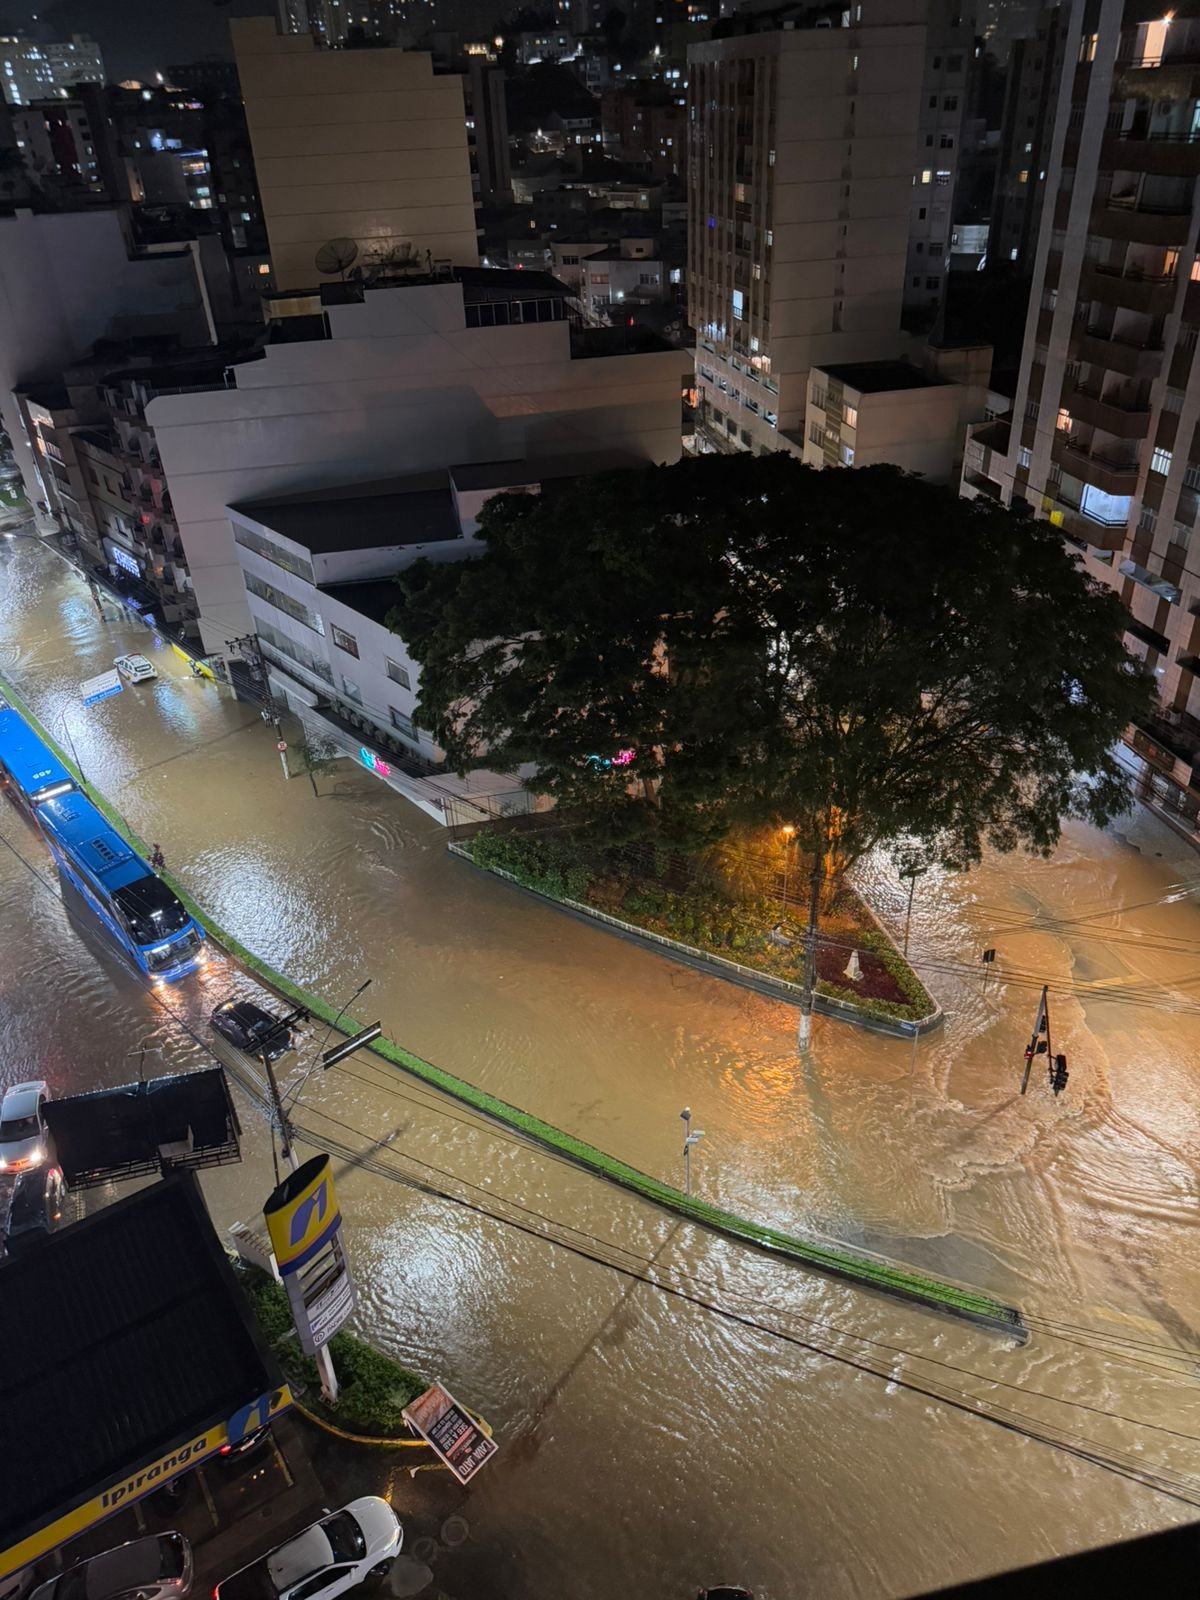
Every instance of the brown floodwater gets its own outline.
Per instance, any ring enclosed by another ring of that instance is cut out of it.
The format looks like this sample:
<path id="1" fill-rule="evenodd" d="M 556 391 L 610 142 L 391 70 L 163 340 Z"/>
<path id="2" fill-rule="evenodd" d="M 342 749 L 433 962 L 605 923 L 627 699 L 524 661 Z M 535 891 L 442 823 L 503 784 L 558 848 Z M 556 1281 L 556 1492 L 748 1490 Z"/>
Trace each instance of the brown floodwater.
<path id="1" fill-rule="evenodd" d="M 818 1018 L 811 1053 L 797 1055 L 794 1010 L 671 963 L 574 920 L 447 856 L 442 830 L 366 772 L 344 762 L 315 799 L 306 779 L 284 780 L 270 728 L 226 691 L 197 679 L 135 619 L 109 604 L 102 620 L 78 575 L 34 538 L 0 539 L 0 664 L 50 727 L 68 726 L 84 768 L 232 934 L 337 1005 L 370 976 L 356 1014 L 422 1055 L 649 1171 L 680 1181 L 681 1107 L 707 1135 L 692 1159 L 696 1190 L 746 1215 L 858 1245 L 992 1291 L 1028 1311 L 1034 1335 L 1023 1348 L 786 1266 L 678 1222 L 504 1133 L 369 1057 L 306 1079 L 295 1119 L 315 1139 L 366 1159 L 338 1170 L 364 1333 L 484 1411 L 502 1450 L 463 1502 L 471 1541 L 437 1573 L 450 1592 L 516 1600 L 595 1600 L 610 1593 L 685 1600 L 701 1582 L 742 1581 L 761 1598 L 899 1595 L 1192 1518 L 1193 1504 L 1081 1458 L 1084 1450 L 1200 1499 L 1195 1355 L 1200 1298 L 1196 1269 L 1200 1002 L 1200 857 L 1153 818 L 1135 814 L 1107 833 L 1072 824 L 1051 861 L 993 857 L 972 874 L 922 878 L 913 916 L 912 951 L 949 1020 L 915 1047 Z M 15 811 L 0 810 L 0 1082 L 44 1075 L 58 1094 L 127 1080 L 144 1044 L 149 1071 L 203 1064 L 215 1045 L 205 1017 L 219 998 L 256 987 L 216 956 L 205 973 L 155 996 L 66 905 L 46 852 Z M 224 1051 L 239 1073 L 245 1161 L 203 1177 L 217 1225 L 255 1216 L 272 1183 L 269 1145 L 246 1066 Z M 1070 1089 L 1055 1102 L 1039 1070 L 1025 1099 L 1017 1091 L 1040 983 L 1050 982 L 1056 1047 L 1071 1058 Z M 85 709 L 78 685 L 131 647 L 153 657 L 159 681 Z M 905 896 L 887 861 L 864 870 L 861 886 L 884 916 L 901 917 Z M 1000 1413 L 1056 1440 L 1054 1444 L 994 1425 Z M 995 945 L 998 974 L 985 987 L 979 952 Z"/>

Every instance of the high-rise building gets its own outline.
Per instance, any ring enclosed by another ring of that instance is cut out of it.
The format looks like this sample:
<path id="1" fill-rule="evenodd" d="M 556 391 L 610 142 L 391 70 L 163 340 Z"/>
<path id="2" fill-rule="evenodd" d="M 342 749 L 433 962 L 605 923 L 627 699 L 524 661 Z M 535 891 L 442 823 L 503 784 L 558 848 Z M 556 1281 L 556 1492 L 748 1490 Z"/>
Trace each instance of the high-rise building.
<path id="1" fill-rule="evenodd" d="M 68 96 L 77 85 L 84 82 L 104 82 L 105 70 L 99 46 L 90 38 L 76 34 L 68 41 L 39 43 L 20 36 L 0 36 L 0 79 L 3 83 L 4 98 L 11 104 L 26 104 L 37 99 Z"/>
<path id="2" fill-rule="evenodd" d="M 430 55 L 389 48 L 325 50 L 311 35 L 281 34 L 270 18 L 243 18 L 231 23 L 276 287 L 301 289 L 342 273 L 345 250 L 316 258 L 331 241 L 352 241 L 356 265 L 367 269 L 444 261 L 457 266 L 477 264 L 478 251 L 461 77 L 434 74 Z"/>
<path id="3" fill-rule="evenodd" d="M 950 258 L 955 189 L 963 154 L 964 126 L 974 48 L 974 27 L 961 14 L 960 0 L 929 0 L 924 66 L 917 109 L 916 159 L 910 202 L 909 233 L 903 295 L 905 325 L 920 330 L 930 327 L 945 294 Z"/>
<path id="4" fill-rule="evenodd" d="M 800 13 L 787 24 L 695 45 L 688 52 L 689 315 L 697 335 L 696 370 L 701 403 L 700 431 L 709 447 L 775 450 L 788 434 L 801 450 L 809 372 L 814 365 L 887 359 L 898 355 L 913 195 L 918 102 L 927 65 L 925 9 L 920 0 L 881 0 L 850 27 L 831 26 L 829 10 Z"/>
<path id="5" fill-rule="evenodd" d="M 471 54 L 466 57 L 464 79 L 466 123 L 476 203 L 484 206 L 512 204 L 512 182 L 505 89 L 505 75 L 503 69 L 491 63 L 486 56 Z"/>
<path id="6" fill-rule="evenodd" d="M 1200 561 L 1195 530 L 1200 507 L 1200 369 L 1194 356 L 1200 330 L 1200 190 L 1200 84 L 1195 63 L 1200 45 L 1200 19 L 1157 14 L 1131 0 L 1103 0 L 1073 8 L 1063 20 L 1067 67 L 1059 87 L 1025 341 L 1009 436 L 992 431 L 972 441 L 964 467 L 963 492 L 1025 502 L 1060 528 L 1091 574 L 1116 588 L 1128 610 L 1127 643 L 1154 671 L 1166 717 L 1127 735 L 1137 757 L 1166 782 L 1173 803 L 1194 819 L 1200 804 Z"/>
<path id="7" fill-rule="evenodd" d="M 1064 32 L 1069 13 L 1067 8 L 1053 7 L 1041 12 L 1032 23 L 1029 36 L 1012 40 L 1009 46 L 1005 100 L 988 238 L 988 259 L 994 264 L 1011 263 L 1021 274 L 1031 272 L 1046 185 L 1054 112 L 1062 79 Z"/>

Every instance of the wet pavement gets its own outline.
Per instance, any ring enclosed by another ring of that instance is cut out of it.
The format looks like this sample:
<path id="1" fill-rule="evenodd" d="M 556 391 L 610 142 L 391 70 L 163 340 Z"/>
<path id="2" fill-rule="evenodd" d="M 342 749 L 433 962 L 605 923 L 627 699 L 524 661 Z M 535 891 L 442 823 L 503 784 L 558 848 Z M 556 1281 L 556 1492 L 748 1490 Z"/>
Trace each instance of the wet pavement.
<path id="1" fill-rule="evenodd" d="M 614 1592 L 689 1597 L 701 1582 L 744 1581 L 763 1599 L 901 1594 L 1192 1518 L 1200 1463 L 1195 1369 L 1200 1293 L 1195 1271 L 1200 857 L 1154 818 L 1134 815 L 1106 834 L 1072 824 L 1051 861 L 994 857 L 968 876 L 922 878 L 913 911 L 913 953 L 949 1022 L 914 1046 L 818 1018 L 811 1055 L 797 1057 L 793 1009 L 675 965 L 560 914 L 446 856 L 444 832 L 370 775 L 344 762 L 315 800 L 306 778 L 287 780 L 258 712 L 202 680 L 112 603 L 102 620 L 81 579 L 37 541 L 0 540 L 0 663 L 51 728 L 67 725 L 85 769 L 233 935 L 338 1006 L 370 975 L 357 1014 L 420 1054 L 646 1169 L 678 1181 L 682 1106 L 707 1133 L 692 1162 L 697 1190 L 746 1215 L 860 1244 L 993 1292 L 1027 1309 L 1034 1336 L 1024 1349 L 797 1271 L 670 1219 L 483 1122 L 369 1057 L 307 1079 L 296 1121 L 335 1153 L 364 1333 L 489 1417 L 502 1449 L 470 1492 L 449 1491 L 468 1528 L 439 1548 L 434 1580 L 455 1596 L 573 1600 Z M 206 1028 L 213 1004 L 255 986 L 216 958 L 205 975 L 155 997 L 65 906 L 41 843 L 10 808 L 0 812 L 0 1015 L 3 1080 L 44 1075 L 59 1092 L 123 1081 L 139 1045 L 172 1070 L 221 1055 L 243 1082 L 244 1165 L 204 1176 L 218 1225 L 255 1215 L 271 1183 L 270 1154 L 248 1067 Z M 1021 1098 L 1021 1061 L 1042 981 L 1051 983 L 1055 1045 L 1072 1063 L 1069 1091 L 1055 1102 L 1040 1072 Z M 160 680 L 85 709 L 77 686 L 127 648 L 151 655 Z M 863 875 L 876 906 L 898 918 L 907 894 L 885 862 Z M 1157 1473 L 1157 1490 L 1081 1458 L 1094 1451 L 1127 1474 Z M 321 1037 L 311 1032 L 288 1076 L 296 1084 Z M 968 1413 L 979 1409 L 1043 1435 L 1035 1440 Z M 986 987 L 979 952 L 999 952 Z"/>

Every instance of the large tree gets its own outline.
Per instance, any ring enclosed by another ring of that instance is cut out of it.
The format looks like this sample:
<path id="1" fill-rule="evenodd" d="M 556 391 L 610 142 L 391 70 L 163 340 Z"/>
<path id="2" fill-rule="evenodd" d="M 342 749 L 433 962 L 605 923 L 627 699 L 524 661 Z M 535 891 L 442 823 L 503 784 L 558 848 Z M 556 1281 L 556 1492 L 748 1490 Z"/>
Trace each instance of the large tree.
<path id="1" fill-rule="evenodd" d="M 1122 646 L 1124 611 L 1115 593 L 1087 577 L 1055 528 L 980 500 L 973 503 L 889 467 L 817 472 L 783 455 L 711 457 L 579 481 L 537 496 L 493 498 L 481 516 L 482 558 L 457 566 L 418 565 L 402 577 L 403 603 L 393 618 L 423 670 L 417 720 L 433 731 L 455 766 L 534 767 L 531 785 L 621 834 L 655 833 L 688 847 L 721 838 L 739 825 L 790 822 L 815 863 L 814 880 L 834 878 L 878 841 L 903 838 L 932 858 L 960 867 L 978 859 L 984 844 L 1049 851 L 1067 814 L 1104 822 L 1128 806 L 1128 788 L 1112 749 L 1127 723 L 1151 705 L 1151 682 Z"/>

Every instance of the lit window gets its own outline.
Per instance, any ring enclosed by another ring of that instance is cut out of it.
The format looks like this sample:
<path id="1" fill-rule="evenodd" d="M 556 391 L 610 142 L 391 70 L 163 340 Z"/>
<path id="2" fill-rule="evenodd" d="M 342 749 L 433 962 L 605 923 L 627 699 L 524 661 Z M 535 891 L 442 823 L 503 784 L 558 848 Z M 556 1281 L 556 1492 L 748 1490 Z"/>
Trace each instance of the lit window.
<path id="1" fill-rule="evenodd" d="M 270 267 L 269 263 L 264 262 L 258 264 L 257 269 L 258 275 L 263 276 L 269 275 Z"/>
<path id="2" fill-rule="evenodd" d="M 1172 460 L 1172 451 L 1157 446 L 1153 453 L 1149 470 L 1166 475 L 1170 471 Z"/>
<path id="3" fill-rule="evenodd" d="M 853 466 L 855 457 L 855 453 L 854 448 L 843 442 L 840 448 L 840 455 L 843 466 Z"/>
<path id="4" fill-rule="evenodd" d="M 1018 182 L 1024 184 L 1028 182 L 1029 178 L 1029 169 L 1022 169 L 1018 175 Z"/>
<path id="5" fill-rule="evenodd" d="M 1031 451 L 1029 447 L 1021 446 L 1018 452 L 1018 463 L 1020 467 L 1027 469 L 1031 466 Z"/>
<path id="6" fill-rule="evenodd" d="M 922 185 L 927 185 L 931 183 L 933 175 L 932 169 L 925 169 L 921 172 L 920 181 Z"/>
<path id="7" fill-rule="evenodd" d="M 1068 409 L 1064 408 L 1060 408 L 1057 415 L 1056 428 L 1060 431 L 1070 433 L 1072 419 Z"/>
<path id="8" fill-rule="evenodd" d="M 1191 269 L 1190 276 L 1191 281 L 1200 281 L 1200 256 L 1193 263 Z"/>
<path id="9" fill-rule="evenodd" d="M 856 428 L 858 423 L 857 407 L 847 404 L 844 407 L 843 416 L 845 424 L 850 427 Z"/>
<path id="10" fill-rule="evenodd" d="M 734 319 L 739 321 L 744 319 L 744 293 L 739 289 L 732 290 L 732 311 Z"/>

